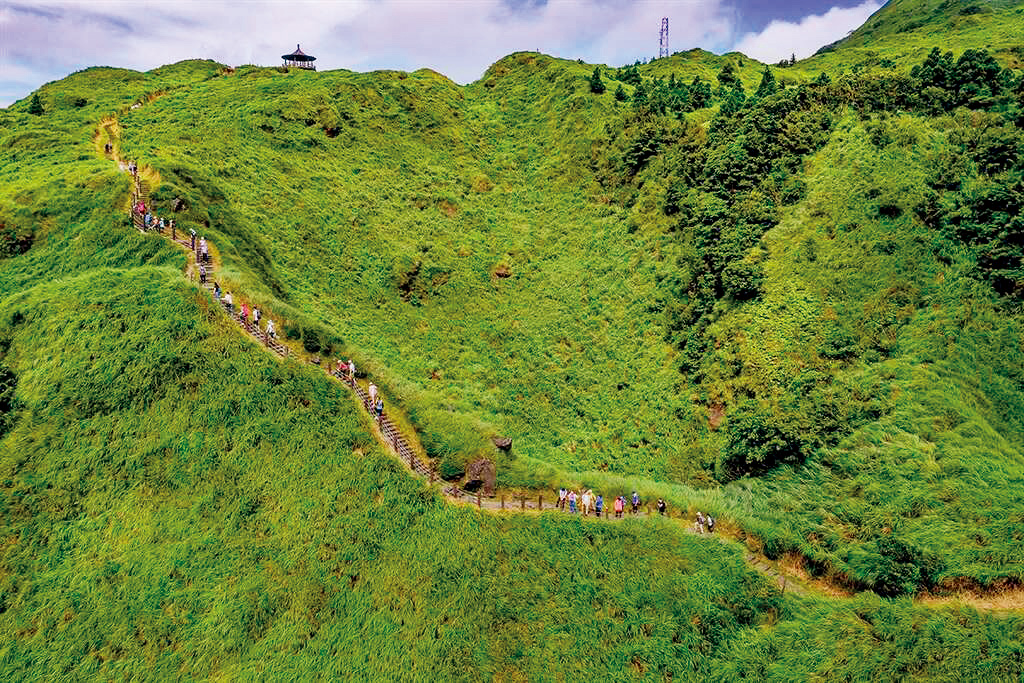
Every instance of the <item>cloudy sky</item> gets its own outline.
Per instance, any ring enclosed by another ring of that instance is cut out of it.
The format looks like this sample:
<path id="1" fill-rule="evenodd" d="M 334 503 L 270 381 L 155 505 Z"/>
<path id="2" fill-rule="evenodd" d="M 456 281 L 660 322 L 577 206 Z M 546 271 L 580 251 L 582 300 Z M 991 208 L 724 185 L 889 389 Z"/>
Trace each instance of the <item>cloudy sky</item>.
<path id="1" fill-rule="evenodd" d="M 345 68 L 354 70 L 434 68 L 463 84 L 478 79 L 492 62 L 513 51 L 536 50 L 562 57 L 619 65 L 656 56 L 661 17 L 670 17 L 670 51 L 702 47 L 718 53 L 736 49 L 763 61 L 775 62 L 794 53 L 801 58 L 854 29 L 883 4 L 880 0 L 307 0 L 232 2 L 205 0 L 140 0 L 38 1 L 0 0 L 0 108 L 24 97 L 40 85 L 87 66 L 104 65 L 144 70 L 188 58 L 209 58 L 231 65 L 250 64 L 275 65 L 300 42 L 305 52 L 316 56 L 319 69 Z"/>

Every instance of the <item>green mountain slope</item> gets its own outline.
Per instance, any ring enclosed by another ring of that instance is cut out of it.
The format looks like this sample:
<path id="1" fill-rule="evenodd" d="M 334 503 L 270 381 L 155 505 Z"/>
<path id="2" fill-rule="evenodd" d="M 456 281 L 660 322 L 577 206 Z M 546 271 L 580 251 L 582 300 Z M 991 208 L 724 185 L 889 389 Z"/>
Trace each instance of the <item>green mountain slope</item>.
<path id="1" fill-rule="evenodd" d="M 159 236 L 137 234 L 124 219 L 130 183 L 101 152 L 105 142 L 143 163 L 157 210 L 212 240 L 222 285 L 281 319 L 294 347 L 320 356 L 353 356 L 378 379 L 443 473 L 453 477 L 481 454 L 497 459 L 500 485 L 543 491 L 563 483 L 669 499 L 672 510 L 711 510 L 732 536 L 845 592 L 869 590 L 884 596 L 969 589 L 1020 592 L 1024 464 L 1020 333 L 1023 80 L 1016 68 L 1018 5 L 994 4 L 979 13 L 890 2 L 864 29 L 815 59 L 773 71 L 744 57 L 693 52 L 623 69 L 602 69 L 606 92 L 591 92 L 592 66 L 531 53 L 511 54 L 466 88 L 433 72 L 305 73 L 187 61 L 148 73 L 92 68 L 40 89 L 41 115 L 26 100 L 0 112 L 0 464 L 2 468 L 1 663 L 9 677 L 309 677 L 313 675 L 533 680 L 580 674 L 604 678 L 799 679 L 817 676 L 1014 680 L 1021 675 L 1022 620 L 863 595 L 847 601 L 785 596 L 744 565 L 739 545 L 698 539 L 661 520 L 610 525 L 559 516 L 509 517 L 453 508 L 381 453 L 342 390 L 300 363 L 279 364 L 234 332 L 180 273 L 187 260 Z M 928 54 L 938 35 L 954 35 L 957 55 Z M 513 454 L 495 452 L 488 436 L 512 436 Z M 892 30 L 905 16 L 926 16 L 916 29 Z"/>

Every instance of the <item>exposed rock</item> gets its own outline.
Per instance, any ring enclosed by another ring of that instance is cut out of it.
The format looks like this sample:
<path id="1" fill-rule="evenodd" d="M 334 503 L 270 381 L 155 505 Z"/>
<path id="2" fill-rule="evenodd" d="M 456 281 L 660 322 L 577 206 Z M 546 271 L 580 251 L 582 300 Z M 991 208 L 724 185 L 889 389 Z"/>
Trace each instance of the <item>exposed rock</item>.
<path id="1" fill-rule="evenodd" d="M 473 491 L 482 488 L 482 494 L 489 496 L 493 496 L 495 492 L 496 482 L 496 469 L 494 463 L 488 459 L 480 459 L 468 465 L 466 471 L 466 477 L 463 488 Z"/>
<path id="2" fill-rule="evenodd" d="M 509 452 L 512 447 L 512 439 L 505 437 L 499 437 L 495 436 L 497 437 L 492 437 L 492 442 L 496 448 L 505 452 Z"/>

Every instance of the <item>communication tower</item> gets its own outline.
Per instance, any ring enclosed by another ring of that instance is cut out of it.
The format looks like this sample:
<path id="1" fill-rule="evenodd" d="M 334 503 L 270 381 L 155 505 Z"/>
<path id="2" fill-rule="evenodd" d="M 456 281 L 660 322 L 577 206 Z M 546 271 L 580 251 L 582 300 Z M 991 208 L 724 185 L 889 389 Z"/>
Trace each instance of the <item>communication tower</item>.
<path id="1" fill-rule="evenodd" d="M 668 16 L 661 19 L 661 27 L 659 35 L 659 49 L 658 58 L 669 56 L 668 38 L 669 24 Z"/>

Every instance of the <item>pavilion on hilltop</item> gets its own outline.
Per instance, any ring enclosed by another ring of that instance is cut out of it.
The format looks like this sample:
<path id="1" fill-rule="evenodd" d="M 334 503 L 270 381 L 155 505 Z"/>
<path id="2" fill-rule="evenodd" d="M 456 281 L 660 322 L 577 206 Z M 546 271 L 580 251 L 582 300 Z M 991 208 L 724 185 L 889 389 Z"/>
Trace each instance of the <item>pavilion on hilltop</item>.
<path id="1" fill-rule="evenodd" d="M 292 54 L 282 55 L 285 67 L 291 67 L 312 70 L 317 70 L 313 63 L 317 58 L 302 52 L 298 43 L 296 49 Z"/>

